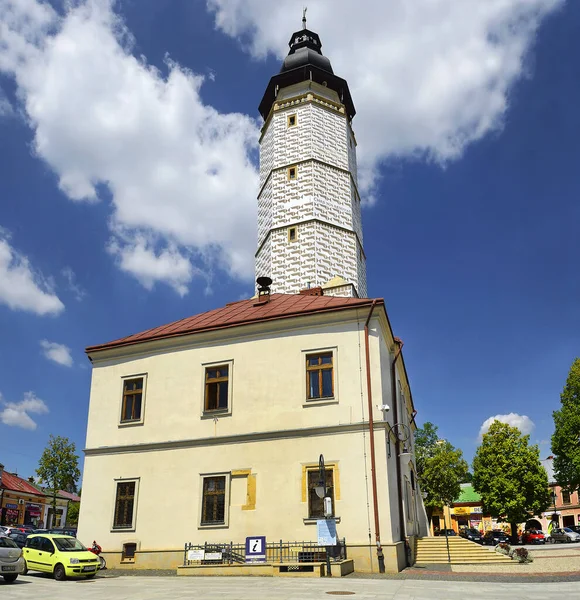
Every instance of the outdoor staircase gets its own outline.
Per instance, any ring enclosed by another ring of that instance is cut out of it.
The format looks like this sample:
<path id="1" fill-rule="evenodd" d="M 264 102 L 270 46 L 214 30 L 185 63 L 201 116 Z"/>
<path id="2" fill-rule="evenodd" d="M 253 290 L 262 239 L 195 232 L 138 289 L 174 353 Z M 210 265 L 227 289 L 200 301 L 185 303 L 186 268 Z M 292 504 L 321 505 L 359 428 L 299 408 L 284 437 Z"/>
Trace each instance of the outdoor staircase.
<path id="1" fill-rule="evenodd" d="M 449 553 L 451 560 L 451 564 L 497 563 L 511 562 L 510 558 L 497 552 L 492 548 L 487 546 L 483 546 L 458 536 L 452 536 L 448 538 L 449 544 Z M 436 564 L 449 563 L 445 536 L 431 537 L 417 538 L 415 544 L 415 550 L 416 564 Z"/>

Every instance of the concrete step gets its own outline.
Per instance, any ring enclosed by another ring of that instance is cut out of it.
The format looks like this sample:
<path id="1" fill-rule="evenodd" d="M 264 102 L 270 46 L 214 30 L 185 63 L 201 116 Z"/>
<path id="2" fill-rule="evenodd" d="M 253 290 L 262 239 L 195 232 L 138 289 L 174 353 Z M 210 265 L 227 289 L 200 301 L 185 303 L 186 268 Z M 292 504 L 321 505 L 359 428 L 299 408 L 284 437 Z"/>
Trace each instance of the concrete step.
<path id="1" fill-rule="evenodd" d="M 458 537 L 451 537 L 446 540 L 445 537 L 430 537 L 426 538 L 421 538 L 416 540 L 415 551 L 416 563 L 421 564 L 440 564 L 449 563 L 449 557 L 452 564 L 502 563 L 511 559 L 477 543 Z"/>

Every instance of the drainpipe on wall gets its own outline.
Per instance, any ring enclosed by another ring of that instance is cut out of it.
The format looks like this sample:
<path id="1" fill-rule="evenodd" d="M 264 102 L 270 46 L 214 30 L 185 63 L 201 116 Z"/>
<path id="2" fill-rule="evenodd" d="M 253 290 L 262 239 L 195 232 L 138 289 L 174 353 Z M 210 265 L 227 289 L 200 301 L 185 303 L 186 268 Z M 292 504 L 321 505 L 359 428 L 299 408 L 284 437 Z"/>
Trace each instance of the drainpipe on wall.
<path id="1" fill-rule="evenodd" d="M 396 436 L 395 445 L 396 467 L 396 473 L 399 509 L 399 524 L 401 540 L 405 545 L 404 553 L 405 559 L 405 566 L 408 566 L 406 542 L 406 529 L 404 513 L 401 470 L 399 457 L 400 453 L 400 443 L 399 436 Z M 395 424 L 399 422 L 398 407 L 398 400 L 396 388 L 396 363 L 402 353 L 403 341 L 395 336 L 394 340 L 398 347 L 391 365 L 391 387 L 393 407 L 393 416 Z"/>
<path id="2" fill-rule="evenodd" d="M 369 339 L 369 331 L 368 326 L 376 304 L 376 299 L 373 299 L 371 307 L 364 327 L 365 337 L 365 352 L 366 362 L 367 392 L 369 419 L 369 430 L 371 463 L 371 476 L 373 496 L 375 530 L 375 534 L 377 550 L 377 559 L 380 573 L 384 573 L 385 569 L 384 556 L 380 540 L 380 529 L 377 488 L 376 467 L 374 437 L 374 426 L 373 421 L 372 398 Z"/>

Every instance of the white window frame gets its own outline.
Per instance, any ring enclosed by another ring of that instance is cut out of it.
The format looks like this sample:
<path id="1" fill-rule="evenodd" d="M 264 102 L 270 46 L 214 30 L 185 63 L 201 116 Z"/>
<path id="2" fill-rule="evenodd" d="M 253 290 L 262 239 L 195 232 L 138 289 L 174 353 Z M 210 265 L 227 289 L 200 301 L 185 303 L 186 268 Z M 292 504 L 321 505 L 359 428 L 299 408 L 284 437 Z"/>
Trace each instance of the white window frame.
<path id="1" fill-rule="evenodd" d="M 229 521 L 231 501 L 230 495 L 231 483 L 231 471 L 226 471 L 224 472 L 200 473 L 199 498 L 198 521 L 198 529 L 222 529 L 229 528 Z M 225 500 L 224 507 L 224 523 L 214 524 L 202 524 L 203 508 L 203 498 L 204 480 L 207 478 L 212 478 L 214 477 L 225 477 L 225 489 L 224 496 Z"/>
<path id="2" fill-rule="evenodd" d="M 111 520 L 111 526 L 110 530 L 112 533 L 127 532 L 136 532 L 136 521 L 139 493 L 140 481 L 140 477 L 130 477 L 126 478 L 114 478 L 113 495 L 113 504 Z M 115 527 L 115 520 L 116 504 L 118 485 L 122 483 L 130 483 L 135 482 L 135 487 L 133 507 L 132 522 L 131 527 Z"/>
<path id="3" fill-rule="evenodd" d="M 225 360 L 208 362 L 201 364 L 201 394 L 200 415 L 202 419 L 206 419 L 216 417 L 228 416 L 232 414 L 234 359 L 227 359 Z M 206 370 L 217 367 L 223 365 L 228 365 L 228 404 L 227 409 L 219 409 L 206 411 L 205 406 L 205 401 L 206 379 L 205 381 Z"/>
<path id="4" fill-rule="evenodd" d="M 338 346 L 327 346 L 327 347 L 304 349 L 301 352 L 302 389 L 303 407 L 326 405 L 327 404 L 336 404 L 339 402 L 338 355 Z M 309 399 L 307 393 L 307 380 L 306 357 L 312 354 L 321 354 L 324 353 L 332 353 L 333 363 L 333 386 L 334 396 L 316 399 Z"/>
<path id="5" fill-rule="evenodd" d="M 147 389 L 147 383 L 148 373 L 139 373 L 121 377 L 121 383 L 120 398 L 118 412 L 118 427 L 122 428 L 126 427 L 139 426 L 144 424 L 144 419 L 146 399 Z M 141 412 L 140 419 L 123 422 L 122 421 L 124 390 L 125 380 L 142 378 L 143 382 L 141 406 Z"/>

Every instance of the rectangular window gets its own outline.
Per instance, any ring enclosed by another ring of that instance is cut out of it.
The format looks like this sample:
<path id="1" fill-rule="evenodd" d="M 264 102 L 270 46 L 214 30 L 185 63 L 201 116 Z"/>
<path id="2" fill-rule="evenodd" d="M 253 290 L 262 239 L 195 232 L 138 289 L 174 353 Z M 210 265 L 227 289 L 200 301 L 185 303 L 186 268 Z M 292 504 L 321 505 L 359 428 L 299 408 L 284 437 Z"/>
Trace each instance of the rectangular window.
<path id="1" fill-rule="evenodd" d="M 123 394 L 121 416 L 121 423 L 137 422 L 141 420 L 142 414 L 142 408 L 144 381 L 143 377 L 123 379 Z"/>
<path id="2" fill-rule="evenodd" d="M 226 476 L 207 476 L 203 478 L 202 504 L 201 525 L 222 525 L 226 524 Z"/>
<path id="3" fill-rule="evenodd" d="M 319 483 L 319 471 L 317 467 L 316 469 L 310 469 L 307 471 L 308 479 L 308 518 L 324 518 L 324 503 L 323 498 L 319 498 L 316 492 L 316 488 Z M 334 482 L 333 473 L 333 469 L 325 469 L 325 477 L 326 495 L 332 499 L 332 516 L 335 516 Z"/>
<path id="4" fill-rule="evenodd" d="M 229 372 L 229 364 L 209 367 L 205 368 L 205 397 L 204 408 L 205 412 L 228 410 Z"/>
<path id="5" fill-rule="evenodd" d="M 122 551 L 122 556 L 121 561 L 134 561 L 135 557 L 137 543 L 124 543 Z"/>
<path id="6" fill-rule="evenodd" d="M 333 358 L 333 352 L 326 352 L 318 354 L 310 354 L 306 356 L 306 367 L 307 399 L 313 399 L 330 398 L 334 396 Z"/>
<path id="7" fill-rule="evenodd" d="M 292 181 L 297 179 L 297 167 L 295 166 L 291 166 L 293 167 L 288 167 L 287 172 L 287 176 L 288 180 Z"/>
<path id="8" fill-rule="evenodd" d="M 116 489 L 115 510 L 114 514 L 113 529 L 133 529 L 134 519 L 134 513 L 136 493 L 136 481 L 118 481 Z"/>
<path id="9" fill-rule="evenodd" d="M 297 240 L 297 228 L 295 227 L 292 227 L 288 228 L 288 240 L 289 242 L 293 242 Z"/>
<path id="10" fill-rule="evenodd" d="M 570 504 L 571 500 L 570 493 L 562 490 L 562 500 L 563 504 Z"/>
<path id="11" fill-rule="evenodd" d="M 296 114 L 292 114 L 287 116 L 287 126 L 289 127 L 293 127 L 297 125 L 297 116 Z"/>

